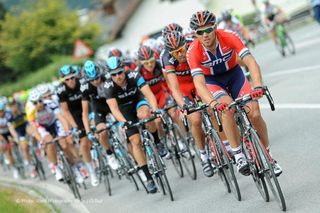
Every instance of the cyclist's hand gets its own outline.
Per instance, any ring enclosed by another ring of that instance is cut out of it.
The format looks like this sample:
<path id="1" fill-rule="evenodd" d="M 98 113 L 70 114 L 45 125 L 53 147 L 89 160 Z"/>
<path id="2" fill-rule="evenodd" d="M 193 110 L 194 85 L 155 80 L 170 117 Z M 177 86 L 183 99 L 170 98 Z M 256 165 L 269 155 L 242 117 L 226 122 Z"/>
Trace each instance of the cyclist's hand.
<path id="1" fill-rule="evenodd" d="M 216 103 L 213 108 L 215 108 L 213 109 L 219 112 L 222 112 L 226 109 L 228 108 L 228 104 L 226 103 Z"/>
<path id="2" fill-rule="evenodd" d="M 164 112 L 164 110 L 162 109 L 158 109 L 152 112 L 155 116 L 156 115 L 163 114 Z"/>
<path id="3" fill-rule="evenodd" d="M 253 91 L 252 91 L 250 95 L 252 99 L 253 98 L 261 98 L 262 97 L 264 92 L 262 87 L 255 87 Z"/>
<path id="4" fill-rule="evenodd" d="M 77 127 L 75 127 L 71 129 L 70 132 L 71 135 L 77 135 L 79 131 Z"/>
<path id="5" fill-rule="evenodd" d="M 119 126 L 120 128 L 125 130 L 129 128 L 127 127 L 133 123 L 130 121 L 126 121 L 124 122 L 119 122 Z"/>
<path id="6" fill-rule="evenodd" d="M 90 141 L 96 140 L 95 139 L 94 133 L 90 131 L 87 135 L 87 136 Z"/>

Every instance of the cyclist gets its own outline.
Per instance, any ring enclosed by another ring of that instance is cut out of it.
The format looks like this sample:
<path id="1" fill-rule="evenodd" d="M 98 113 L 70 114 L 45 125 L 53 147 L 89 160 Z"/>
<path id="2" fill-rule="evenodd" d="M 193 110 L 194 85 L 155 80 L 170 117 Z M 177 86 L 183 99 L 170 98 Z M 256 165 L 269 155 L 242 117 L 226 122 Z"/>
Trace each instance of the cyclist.
<path id="1" fill-rule="evenodd" d="M 130 59 L 130 58 L 124 56 L 124 55 L 120 49 L 113 47 L 111 48 L 110 48 L 108 53 L 108 57 L 112 57 L 113 56 L 121 58 L 123 61 L 123 63 L 125 67 L 126 71 L 133 70 L 136 68 L 136 64 L 131 60 Z"/>
<path id="2" fill-rule="evenodd" d="M 86 82 L 81 85 L 80 89 L 82 93 L 82 118 L 86 133 L 90 141 L 94 139 L 94 132 L 91 131 L 89 117 L 90 103 L 92 107 L 92 111 L 94 115 L 94 124 L 97 131 L 101 130 L 106 128 L 106 116 L 110 113 L 110 109 L 106 103 L 106 99 L 98 95 L 98 88 L 102 88 L 104 83 L 106 79 L 102 72 L 102 68 L 98 66 L 91 60 L 87 60 L 83 67 L 83 74 Z M 104 131 L 99 134 L 99 141 L 101 145 L 105 148 L 106 152 L 106 156 L 109 164 L 112 169 L 117 170 L 119 167 L 119 163 L 116 159 L 112 150 L 111 146 L 108 142 L 108 131 Z"/>
<path id="3" fill-rule="evenodd" d="M 192 93 L 195 93 L 195 88 L 188 63 L 187 64 L 186 53 L 188 48 L 188 44 L 186 40 L 182 34 L 178 31 L 174 31 L 166 35 L 165 40 L 165 49 L 161 55 L 161 61 L 166 80 L 174 98 L 178 105 L 183 111 L 194 106 Z M 187 116 L 191 123 L 191 131 L 197 145 L 201 154 L 202 166 L 203 172 L 205 176 L 210 177 L 214 175 L 214 169 L 211 164 L 207 153 L 205 149 L 205 136 L 203 131 L 201 127 L 202 123 L 201 115 L 198 111 L 189 115 Z"/>
<path id="4" fill-rule="evenodd" d="M 197 39 L 195 39 L 188 49 L 187 57 L 194 83 L 198 93 L 203 101 L 207 103 L 211 103 L 211 107 L 215 108 L 222 113 L 222 122 L 225 133 L 231 145 L 235 158 L 238 171 L 245 175 L 249 175 L 250 170 L 245 157 L 241 150 L 239 132 L 234 119 L 234 110 L 226 108 L 235 98 L 250 93 L 253 98 L 259 98 L 263 96 L 263 92 L 262 87 L 263 83 L 260 68 L 255 59 L 236 34 L 232 32 L 216 29 L 216 19 L 215 15 L 207 10 L 203 11 L 199 11 L 193 14 L 190 20 L 190 27 L 196 31 Z M 258 101 L 250 101 L 247 105 L 250 109 L 248 115 L 252 123 L 256 129 L 260 137 L 262 143 L 269 149 L 269 144 L 266 124 L 263 119 L 260 112 Z M 236 60 L 236 54 L 238 54 L 248 67 L 252 77 L 254 89 L 252 89 L 250 84 L 246 79 L 241 69 Z M 279 165 L 275 164 L 274 170 L 278 176 L 282 171 Z"/>
<path id="5" fill-rule="evenodd" d="M 98 186 L 99 182 L 94 169 L 90 151 L 91 147 L 91 144 L 87 137 L 84 129 L 84 125 L 82 119 L 82 107 L 81 103 L 82 95 L 80 88 L 81 83 L 78 77 L 79 73 L 78 73 L 69 65 L 64 65 L 59 71 L 60 76 L 63 78 L 63 81 L 57 89 L 57 94 L 59 98 L 60 106 L 63 115 L 66 119 L 68 123 L 72 128 L 69 128 L 66 130 L 75 134 L 79 133 L 80 143 L 80 152 L 86 165 L 89 172 L 90 177 L 92 186 Z"/>
<path id="6" fill-rule="evenodd" d="M 285 20 L 285 18 L 283 10 L 279 7 L 273 4 L 271 4 L 269 0 L 263 0 L 263 4 L 261 8 L 261 12 L 262 18 L 267 26 L 269 27 L 272 38 L 273 41 L 276 46 L 278 45 L 278 41 L 276 36 L 275 29 L 276 24 L 283 24 Z"/>
<path id="7" fill-rule="evenodd" d="M 19 142 L 19 147 L 20 147 L 24 157 L 24 164 L 29 168 L 31 177 L 34 178 L 36 175 L 35 167 L 31 165 L 31 156 L 29 152 L 29 148 L 28 143 L 26 139 L 26 131 L 28 124 L 25 113 L 21 111 L 21 107 L 19 107 L 17 101 L 16 103 L 15 99 L 11 99 L 10 101 L 9 99 L 9 108 L 11 112 L 12 115 L 9 121 L 15 130 L 17 134 L 16 142 Z"/>
<path id="8" fill-rule="evenodd" d="M 67 148 L 67 144 L 65 138 L 67 135 L 63 127 L 64 119 L 60 111 L 58 103 L 52 102 L 45 102 L 40 92 L 36 87 L 29 93 L 29 100 L 34 104 L 36 112 L 35 113 L 35 120 L 32 125 L 36 126 L 37 132 L 35 136 L 43 145 L 51 141 L 56 137 L 61 137 L 59 142 L 69 162 L 73 165 L 73 156 Z M 51 163 L 55 166 L 55 176 L 58 181 L 62 181 L 63 179 L 62 171 L 60 169 L 57 165 L 57 156 L 56 149 L 54 144 L 49 144 L 45 146 L 48 160 Z M 83 179 L 79 172 L 75 166 L 73 166 L 73 170 L 76 176 L 77 183 L 82 183 Z"/>
<path id="9" fill-rule="evenodd" d="M 157 101 L 150 88 L 138 72 L 133 71 L 125 72 L 121 59 L 116 57 L 111 57 L 107 59 L 107 65 L 112 78 L 107 80 L 104 85 L 104 90 L 100 91 L 102 96 L 106 97 L 110 109 L 113 115 L 118 121 L 122 123 L 122 126 L 126 126 L 127 122 L 136 122 L 140 119 L 145 119 L 151 116 L 150 104 L 154 112 L 158 111 Z M 145 154 L 142 148 L 141 141 L 138 128 L 130 128 L 125 131 L 129 140 L 133 155 L 135 159 L 147 178 L 147 188 L 150 193 L 156 193 L 157 188 L 148 169 Z M 147 127 L 153 136 L 156 144 L 160 143 L 156 126 L 154 122 L 149 122 Z"/>
<path id="10" fill-rule="evenodd" d="M 162 72 L 161 64 L 157 61 L 154 55 L 154 51 L 150 47 L 146 46 L 141 46 L 138 51 L 138 59 L 140 60 L 140 64 L 135 71 L 138 71 L 150 87 L 157 100 L 158 106 L 160 108 L 164 108 L 165 106 L 169 106 L 173 104 L 173 100 L 170 94 Z M 161 156 L 165 156 L 167 154 L 167 150 L 164 147 L 164 143 L 159 143 L 159 152 Z M 160 120 L 156 122 L 157 128 L 161 138 L 165 137 L 164 136 L 163 128 L 162 128 Z M 169 112 L 175 122 L 179 120 L 177 116 L 174 109 Z"/>
<path id="11" fill-rule="evenodd" d="M 9 165 L 13 167 L 13 175 L 14 179 L 18 179 L 19 175 L 17 168 L 14 165 L 14 161 L 10 146 L 10 142 L 12 138 L 17 138 L 17 134 L 14 128 L 10 123 L 9 120 L 11 119 L 12 115 L 10 112 L 5 109 L 5 105 L 1 101 L 0 104 L 0 140 L 2 148 L 2 150 L 6 156 L 9 162 Z"/>

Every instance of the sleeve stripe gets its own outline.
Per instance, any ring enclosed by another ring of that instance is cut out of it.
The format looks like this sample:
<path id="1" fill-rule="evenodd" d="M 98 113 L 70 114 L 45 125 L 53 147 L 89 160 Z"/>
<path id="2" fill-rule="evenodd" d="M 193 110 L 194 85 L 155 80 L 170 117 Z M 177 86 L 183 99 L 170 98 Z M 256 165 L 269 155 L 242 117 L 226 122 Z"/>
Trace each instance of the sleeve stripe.
<path id="1" fill-rule="evenodd" d="M 245 52 L 239 57 L 242 59 L 247 56 L 251 54 L 248 50 L 247 52 Z"/>
<path id="2" fill-rule="evenodd" d="M 243 48 L 239 53 L 240 58 L 244 53 L 249 52 L 249 49 L 247 48 Z"/>
<path id="3" fill-rule="evenodd" d="M 193 73 L 192 71 L 192 76 L 193 78 L 197 76 L 198 75 L 203 75 L 202 71 L 194 71 Z"/>
<path id="4" fill-rule="evenodd" d="M 175 73 L 175 70 L 171 69 L 170 70 L 166 70 L 166 73 L 169 73 L 167 74 L 171 73 Z"/>

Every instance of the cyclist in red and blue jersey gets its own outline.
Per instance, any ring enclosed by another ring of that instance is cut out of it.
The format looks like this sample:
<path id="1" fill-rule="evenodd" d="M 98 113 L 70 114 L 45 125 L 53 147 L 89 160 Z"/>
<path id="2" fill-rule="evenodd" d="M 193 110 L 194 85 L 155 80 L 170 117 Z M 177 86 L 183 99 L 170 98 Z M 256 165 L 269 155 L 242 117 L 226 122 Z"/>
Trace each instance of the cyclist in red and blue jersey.
<path id="1" fill-rule="evenodd" d="M 192 93 L 195 93 L 195 88 L 188 63 L 187 64 L 186 54 L 188 46 L 187 41 L 181 33 L 177 31 L 172 32 L 167 34 L 165 38 L 165 49 L 161 55 L 161 61 L 168 85 L 176 102 L 183 111 L 189 108 L 194 106 L 193 98 Z M 191 125 L 191 131 L 197 145 L 199 149 L 201 154 L 202 164 L 203 171 L 205 176 L 210 177 L 214 175 L 214 170 L 210 162 L 207 154 L 205 148 L 205 136 L 201 126 L 202 121 L 200 112 L 196 112 L 188 115 Z"/>
<path id="2" fill-rule="evenodd" d="M 250 170 L 247 162 L 240 145 L 239 133 L 234 118 L 234 111 L 227 108 L 228 104 L 238 97 L 250 93 L 253 98 L 259 98 L 263 96 L 262 79 L 260 68 L 255 59 L 251 54 L 248 49 L 242 42 L 240 38 L 233 32 L 216 29 L 216 19 L 215 15 L 207 10 L 199 11 L 193 14 L 190 20 L 190 28 L 196 31 L 196 38 L 189 47 L 187 54 L 187 58 L 197 91 L 203 101 L 207 103 L 211 103 L 211 106 L 222 112 L 222 121 L 226 136 L 230 142 L 236 161 L 238 171 L 245 175 L 249 175 Z M 266 124 L 263 119 L 260 112 L 259 106 L 257 101 L 250 101 L 247 105 L 250 109 L 248 115 L 252 123 L 258 132 L 262 142 L 268 149 L 269 144 Z M 237 53 L 250 70 L 254 88 L 254 90 L 245 77 L 236 59 Z M 275 172 L 278 176 L 282 171 L 279 165 L 275 164 Z"/>

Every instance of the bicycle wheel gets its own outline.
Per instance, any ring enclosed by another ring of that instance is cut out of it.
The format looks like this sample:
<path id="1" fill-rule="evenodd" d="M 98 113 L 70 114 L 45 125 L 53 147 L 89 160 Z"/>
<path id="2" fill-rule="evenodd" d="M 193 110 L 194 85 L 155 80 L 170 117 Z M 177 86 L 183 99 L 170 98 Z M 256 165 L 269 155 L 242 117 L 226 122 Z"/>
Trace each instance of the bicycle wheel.
<path id="1" fill-rule="evenodd" d="M 171 201 L 173 201 L 174 200 L 172 191 L 168 180 L 166 176 L 165 169 L 165 165 L 158 153 L 158 152 L 153 141 L 150 141 L 149 143 L 152 150 L 152 156 L 154 161 L 154 165 L 156 170 L 156 175 L 160 181 L 160 185 L 164 195 L 166 194 L 166 190 L 169 192 Z"/>
<path id="2" fill-rule="evenodd" d="M 19 175 L 22 179 L 26 179 L 25 171 L 24 167 L 24 163 L 21 155 L 20 150 L 17 144 L 15 143 L 12 147 L 12 153 L 14 157 L 15 163 L 15 165 L 18 171 Z"/>
<path id="3" fill-rule="evenodd" d="M 191 179 L 196 180 L 197 176 L 196 168 L 195 165 L 194 158 L 191 153 L 190 149 L 187 143 L 184 138 L 180 129 L 175 123 L 174 126 L 173 133 L 177 151 L 178 151 L 180 162 L 182 161 L 182 165 L 183 164 L 185 169 L 191 178 Z"/>
<path id="4" fill-rule="evenodd" d="M 214 143 L 215 139 L 214 135 L 212 132 L 206 137 L 208 145 L 207 147 L 212 154 L 213 158 L 213 163 L 215 166 L 218 172 L 218 174 L 226 189 L 229 194 L 231 191 L 230 184 L 224 172 L 223 165 L 220 153 L 218 150 L 218 148 L 215 142 Z"/>
<path id="5" fill-rule="evenodd" d="M 166 135 L 165 138 L 166 141 L 165 144 L 169 152 L 171 159 L 171 161 L 179 177 L 183 177 L 184 175 L 183 169 L 179 154 L 179 151 L 178 151 L 176 146 L 177 144 L 178 143 L 174 134 L 175 134 L 175 132 L 170 130 L 169 134 Z M 169 141 L 169 145 L 168 143 Z"/>
<path id="6" fill-rule="evenodd" d="M 286 33 L 286 49 L 287 49 L 289 53 L 294 54 L 295 54 L 296 51 L 294 43 L 290 36 Z"/>
<path id="7" fill-rule="evenodd" d="M 63 166 L 63 168 L 61 168 L 64 172 L 63 171 L 65 181 L 74 195 L 75 198 L 81 200 L 81 198 L 78 187 L 77 188 L 77 183 L 76 183 L 74 175 L 71 168 L 69 164 L 64 156 L 60 156 L 60 159 Z"/>
<path id="8" fill-rule="evenodd" d="M 99 165 L 99 172 L 100 170 L 99 179 L 100 183 L 102 182 L 102 178 L 104 183 L 104 184 L 107 192 L 110 197 L 112 195 L 111 190 L 109 176 L 108 166 L 105 159 L 103 159 L 102 153 L 100 149 L 97 146 L 97 150 Z"/>
<path id="9" fill-rule="evenodd" d="M 193 147 L 192 148 L 196 155 L 199 161 L 201 162 L 200 150 L 198 148 L 195 143 L 195 141 L 191 134 L 188 134 L 187 137 L 187 142 L 189 147 Z"/>
<path id="10" fill-rule="evenodd" d="M 259 172 L 261 171 L 261 157 L 260 156 L 254 148 L 252 144 L 253 139 L 250 136 L 246 138 L 249 141 L 244 142 L 243 148 L 244 152 L 244 153 L 249 164 L 251 175 L 256 186 L 259 192 L 263 199 L 268 203 L 270 199 L 269 194 L 264 177 L 263 173 Z M 259 162 L 260 162 L 260 163 L 256 163 Z"/>
<path id="11" fill-rule="evenodd" d="M 279 205 L 282 211 L 286 211 L 286 205 L 283 193 L 281 187 L 275 174 L 272 165 L 264 147 L 261 143 L 260 140 L 255 140 L 254 144 L 255 143 L 257 150 L 261 157 L 262 163 L 266 168 L 264 171 L 265 177 L 267 181 L 268 185 Z M 258 138 L 258 135 L 253 131 L 251 131 L 251 134 L 256 138 Z"/>
<path id="12" fill-rule="evenodd" d="M 227 154 L 227 152 L 222 142 L 217 135 L 216 135 L 218 143 L 219 150 L 218 152 L 220 153 L 222 166 L 225 176 L 228 181 L 230 189 L 232 193 L 238 201 L 241 201 L 241 194 L 237 180 L 235 175 L 233 166 L 231 163 L 231 161 Z"/>
<path id="13" fill-rule="evenodd" d="M 36 169 L 37 173 L 39 176 L 40 180 L 46 180 L 46 177 L 44 169 L 41 161 L 37 158 L 36 161 Z"/>

